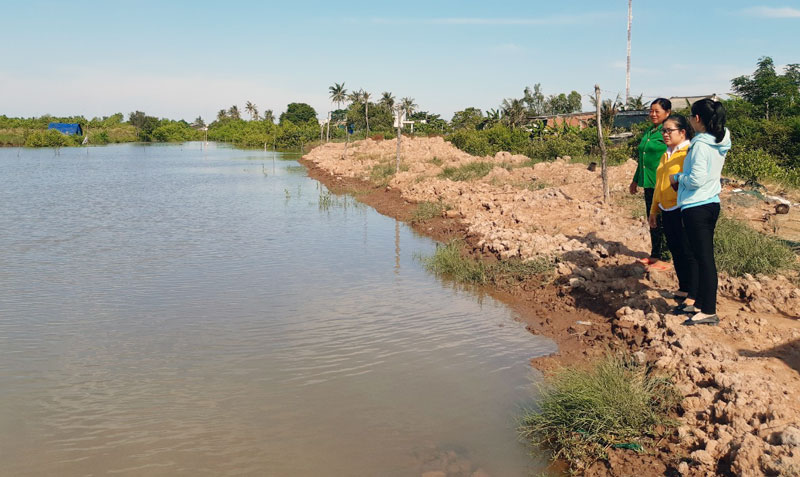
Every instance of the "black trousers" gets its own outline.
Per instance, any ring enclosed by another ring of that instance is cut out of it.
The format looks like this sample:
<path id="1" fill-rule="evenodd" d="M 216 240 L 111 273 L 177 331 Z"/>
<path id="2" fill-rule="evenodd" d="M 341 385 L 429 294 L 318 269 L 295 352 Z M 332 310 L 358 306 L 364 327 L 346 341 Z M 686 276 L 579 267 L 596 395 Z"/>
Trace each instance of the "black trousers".
<path id="1" fill-rule="evenodd" d="M 705 314 L 715 314 L 718 282 L 717 272 L 714 255 L 714 245 L 713 241 L 715 228 L 720 212 L 720 203 L 714 203 L 681 209 L 682 222 L 698 267 L 698 286 L 695 306 L 699 308 Z"/>
<path id="2" fill-rule="evenodd" d="M 683 226 L 681 212 L 679 208 L 671 211 L 662 211 L 663 228 L 669 250 L 672 256 L 675 270 L 679 283 L 679 290 L 687 293 L 689 298 L 693 299 L 697 299 L 698 283 L 698 264 L 693 253 L 686 233 Z"/>
<path id="3" fill-rule="evenodd" d="M 657 218 L 657 227 L 649 229 L 651 238 L 651 250 L 650 257 L 660 260 L 668 260 L 669 258 L 667 251 L 666 242 L 664 234 L 661 214 L 659 214 Z M 646 208 L 645 216 L 649 216 L 653 200 L 654 192 L 654 188 L 644 188 L 644 196 Z"/>

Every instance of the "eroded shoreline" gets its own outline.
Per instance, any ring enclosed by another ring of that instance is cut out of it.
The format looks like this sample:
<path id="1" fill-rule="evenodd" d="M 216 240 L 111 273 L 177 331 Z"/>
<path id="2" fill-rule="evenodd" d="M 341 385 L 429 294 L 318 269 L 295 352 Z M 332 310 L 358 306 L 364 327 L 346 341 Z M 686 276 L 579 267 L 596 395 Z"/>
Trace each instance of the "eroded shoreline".
<path id="1" fill-rule="evenodd" d="M 611 347 L 628 349 L 640 359 L 671 374 L 684 397 L 680 410 L 681 425 L 674 434 L 643 454 L 617 449 L 607 459 L 585 470 L 586 475 L 662 475 L 676 472 L 685 475 L 793 475 L 800 470 L 800 376 L 800 291 L 785 277 L 720 277 L 720 308 L 723 323 L 718 328 L 680 327 L 681 318 L 667 313 L 672 304 L 665 293 L 675 287 L 672 273 L 648 273 L 636 260 L 645 254 L 648 237 L 642 219 L 631 215 L 624 192 L 635 165 L 629 163 L 610 168 L 609 175 L 613 200 L 609 206 L 601 202 L 598 172 L 589 172 L 585 165 L 560 161 L 519 168 L 528 158 L 499 152 L 495 157 L 477 158 L 461 152 L 439 138 L 404 138 L 401 144 L 401 172 L 393 175 L 387 185 L 377 184 L 372 170 L 393 164 L 396 141 L 359 141 L 351 144 L 344 156 L 344 144 L 322 144 L 301 159 L 311 177 L 322 182 L 334 193 L 349 193 L 381 213 L 409 223 L 418 202 L 445 202 L 449 208 L 443 216 L 411 224 L 416 230 L 437 240 L 464 239 L 471 254 L 492 260 L 516 257 L 524 259 L 546 254 L 561 257 L 552 284 L 526 283 L 488 290 L 491 294 L 514 309 L 531 332 L 550 337 L 560 346 L 557 355 L 536 360 L 533 365 L 545 370 L 561 365 L 588 363 Z M 445 167 L 456 167 L 478 161 L 494 163 L 496 167 L 480 179 L 456 182 L 438 177 Z"/>

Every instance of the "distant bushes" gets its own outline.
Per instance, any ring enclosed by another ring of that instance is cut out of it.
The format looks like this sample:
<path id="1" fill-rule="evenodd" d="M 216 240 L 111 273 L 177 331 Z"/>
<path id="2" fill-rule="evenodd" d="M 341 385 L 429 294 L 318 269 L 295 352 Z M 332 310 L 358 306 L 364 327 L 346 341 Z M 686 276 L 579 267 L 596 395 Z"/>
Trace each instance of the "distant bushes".
<path id="1" fill-rule="evenodd" d="M 714 244 L 715 248 L 715 259 L 718 269 L 734 276 L 741 276 L 747 273 L 753 275 L 761 274 L 772 275 L 781 270 L 798 269 L 797 257 L 791 249 L 776 239 L 762 234 L 740 221 L 721 215 L 716 228 Z"/>
<path id="2" fill-rule="evenodd" d="M 56 130 L 47 130 L 43 131 L 35 131 L 26 137 L 24 145 L 27 147 L 63 147 L 80 145 L 80 144 L 84 136 L 69 136 L 59 132 Z"/>

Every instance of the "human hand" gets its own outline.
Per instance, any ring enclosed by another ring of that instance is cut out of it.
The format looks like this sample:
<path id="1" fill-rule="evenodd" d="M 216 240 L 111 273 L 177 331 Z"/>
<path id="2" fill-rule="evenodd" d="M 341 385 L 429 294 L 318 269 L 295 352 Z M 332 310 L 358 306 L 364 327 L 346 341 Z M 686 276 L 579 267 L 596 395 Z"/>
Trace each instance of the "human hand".
<path id="1" fill-rule="evenodd" d="M 650 214 L 648 220 L 649 226 L 651 229 L 655 229 L 657 226 L 657 216 L 654 214 Z"/>
<path id="2" fill-rule="evenodd" d="M 629 193 L 633 195 L 637 193 L 638 189 L 637 183 L 632 181 L 629 187 Z"/>

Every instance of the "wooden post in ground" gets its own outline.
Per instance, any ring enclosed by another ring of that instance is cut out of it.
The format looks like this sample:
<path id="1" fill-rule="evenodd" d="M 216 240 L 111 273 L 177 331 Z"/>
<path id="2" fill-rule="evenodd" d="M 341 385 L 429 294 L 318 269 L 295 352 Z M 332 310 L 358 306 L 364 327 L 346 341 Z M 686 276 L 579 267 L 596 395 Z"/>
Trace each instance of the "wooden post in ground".
<path id="1" fill-rule="evenodd" d="M 400 145 L 402 134 L 402 116 L 400 108 L 398 106 L 397 111 L 397 135 L 396 158 L 396 173 L 399 173 L 400 157 Z"/>
<path id="2" fill-rule="evenodd" d="M 600 86 L 596 84 L 595 87 L 596 111 L 596 116 L 598 140 L 601 152 L 602 161 L 601 166 L 601 172 L 603 192 L 603 200 L 608 205 L 610 197 L 608 185 L 607 168 L 607 156 L 602 127 L 601 114 L 601 104 L 602 106 Z"/>

